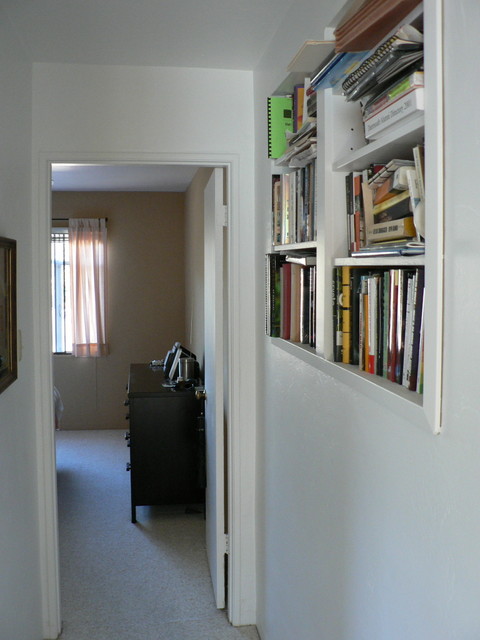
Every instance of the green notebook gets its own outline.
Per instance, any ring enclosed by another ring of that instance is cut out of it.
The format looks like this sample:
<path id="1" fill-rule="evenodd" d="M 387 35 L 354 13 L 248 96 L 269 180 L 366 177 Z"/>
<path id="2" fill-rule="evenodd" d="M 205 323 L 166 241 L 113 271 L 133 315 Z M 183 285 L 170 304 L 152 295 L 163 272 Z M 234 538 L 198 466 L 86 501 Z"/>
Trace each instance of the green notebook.
<path id="1" fill-rule="evenodd" d="M 272 96 L 267 98 L 268 122 L 268 157 L 273 159 L 281 157 L 284 154 L 287 147 L 286 135 L 286 131 L 293 131 L 293 100 L 292 96 Z"/>

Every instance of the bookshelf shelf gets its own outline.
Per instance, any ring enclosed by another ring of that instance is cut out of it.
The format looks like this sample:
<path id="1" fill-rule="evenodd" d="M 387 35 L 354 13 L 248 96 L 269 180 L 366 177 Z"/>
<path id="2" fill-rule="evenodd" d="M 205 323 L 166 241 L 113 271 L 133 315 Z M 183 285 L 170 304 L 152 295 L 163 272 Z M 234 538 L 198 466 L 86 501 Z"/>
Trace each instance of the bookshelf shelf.
<path id="1" fill-rule="evenodd" d="M 310 242 L 296 243 L 292 243 L 280 245 L 275 245 L 272 247 L 274 251 L 279 252 L 290 252 L 310 250 L 316 250 L 318 245 L 316 241 L 312 241 Z"/>
<path id="2" fill-rule="evenodd" d="M 275 254 L 293 253 L 308 250 L 314 251 L 317 257 L 315 303 L 315 347 L 271 336 L 272 344 L 327 374 L 340 380 L 356 392 L 362 393 L 434 433 L 441 432 L 441 408 L 443 341 L 443 123 L 442 102 L 443 84 L 442 65 L 441 0 L 425 0 L 411 14 L 416 26 L 423 25 L 424 38 L 425 112 L 409 116 L 392 126 L 377 139 L 369 142 L 365 140 L 361 110 L 358 102 L 347 102 L 338 87 L 321 89 L 316 93 L 318 151 L 316 163 L 316 241 L 272 246 L 271 251 Z M 362 366 L 336 361 L 332 290 L 332 274 L 335 269 L 342 271 L 343 267 L 364 268 L 363 273 L 370 272 L 393 274 L 400 271 L 405 278 L 424 276 L 425 286 L 422 327 L 424 338 L 424 372 L 423 387 L 411 392 L 402 384 L 362 370 Z M 347 249 L 346 194 L 346 177 L 352 172 L 364 172 L 370 165 L 387 163 L 394 158 L 413 159 L 413 149 L 419 144 L 425 147 L 425 223 L 426 255 L 371 257 L 351 257 Z M 280 172 L 272 161 L 272 174 Z M 410 16 L 398 26 L 410 20 Z"/>
<path id="3" fill-rule="evenodd" d="M 424 116 L 420 115 L 408 122 L 397 127 L 377 140 L 363 146 L 342 157 L 337 161 L 333 163 L 333 171 L 345 171 L 360 170 L 372 162 L 387 162 L 394 157 L 400 156 L 405 153 L 405 150 L 411 150 L 414 145 L 422 141 L 424 134 Z"/>

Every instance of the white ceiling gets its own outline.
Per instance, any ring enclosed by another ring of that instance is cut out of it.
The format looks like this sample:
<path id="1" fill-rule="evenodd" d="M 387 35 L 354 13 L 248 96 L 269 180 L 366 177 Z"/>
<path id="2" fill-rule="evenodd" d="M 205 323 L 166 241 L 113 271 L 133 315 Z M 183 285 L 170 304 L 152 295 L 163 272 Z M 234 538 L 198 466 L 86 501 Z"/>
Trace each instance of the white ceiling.
<path id="1" fill-rule="evenodd" d="M 21 40 L 32 62 L 150 66 L 166 66 L 238 69 L 253 69 L 261 57 L 267 45 L 295 0 L 0 0 L 0 20 L 6 15 L 16 36 Z M 181 167 L 124 165 L 106 166 L 90 165 L 65 168 L 54 167 L 53 189 L 73 190 L 155 190 L 184 191 L 191 179 L 194 167 Z"/>
<path id="2" fill-rule="evenodd" d="M 0 4 L 35 62 L 195 67 L 234 69 L 253 69 L 294 0 L 1 0 Z"/>
<path id="3" fill-rule="evenodd" d="M 87 164 L 53 164 L 52 169 L 52 190 L 57 191 L 138 191 L 185 192 L 199 167 L 189 165 L 165 165 L 117 164 L 113 165 Z"/>

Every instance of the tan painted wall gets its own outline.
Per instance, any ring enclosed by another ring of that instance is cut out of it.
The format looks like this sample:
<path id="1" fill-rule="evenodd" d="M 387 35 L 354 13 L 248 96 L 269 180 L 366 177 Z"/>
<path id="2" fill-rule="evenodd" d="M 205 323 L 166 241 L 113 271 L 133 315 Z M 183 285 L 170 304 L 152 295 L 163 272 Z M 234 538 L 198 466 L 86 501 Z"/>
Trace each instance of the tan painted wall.
<path id="1" fill-rule="evenodd" d="M 184 193 L 83 192 L 53 192 L 52 197 L 52 214 L 54 218 L 83 217 L 108 217 L 108 259 L 109 271 L 108 294 L 108 329 L 110 353 L 105 359 L 77 358 L 66 355 L 53 357 L 54 383 L 60 391 L 65 408 L 61 427 L 67 429 L 126 428 L 124 402 L 129 363 L 144 362 L 163 357 L 175 340 L 184 341 L 185 309 L 185 258 Z"/>

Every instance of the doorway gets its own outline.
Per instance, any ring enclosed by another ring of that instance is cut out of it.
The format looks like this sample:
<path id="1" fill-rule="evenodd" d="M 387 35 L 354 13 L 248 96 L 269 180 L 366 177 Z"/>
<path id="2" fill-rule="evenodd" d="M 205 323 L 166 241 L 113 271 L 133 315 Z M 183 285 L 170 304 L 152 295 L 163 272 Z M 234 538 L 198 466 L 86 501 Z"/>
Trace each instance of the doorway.
<path id="1" fill-rule="evenodd" d="M 58 552 L 55 483 L 53 441 L 47 425 L 51 424 L 52 408 L 48 399 L 51 391 L 51 356 L 49 340 L 37 340 L 39 370 L 49 375 L 39 375 L 42 382 L 38 402 L 39 410 L 39 430 L 42 435 L 42 445 L 39 450 L 41 499 L 43 553 L 42 558 L 42 571 L 44 587 L 44 607 L 45 617 L 48 621 L 46 636 L 54 631 L 47 631 L 59 627 Z M 247 612 L 248 619 L 242 618 L 243 591 L 254 594 L 252 565 L 254 561 L 253 539 L 240 535 L 241 522 L 239 516 L 241 511 L 245 512 L 245 506 L 242 502 L 242 489 L 249 474 L 245 473 L 241 483 L 236 482 L 236 494 L 229 503 L 229 520 L 232 524 L 230 554 L 229 600 L 228 609 L 232 624 L 247 624 L 251 622 L 251 610 Z M 48 257 L 46 246 L 50 231 L 50 173 L 52 162 L 66 162 L 65 156 L 53 158 L 44 156 L 38 189 L 40 193 L 39 202 L 45 205 L 35 222 L 38 237 L 44 239 L 45 244 L 37 246 L 39 269 L 39 291 L 47 289 Z M 243 434 L 248 438 L 248 433 L 236 432 L 237 447 L 233 446 L 231 433 L 236 430 L 240 410 L 236 391 L 241 392 L 242 384 L 238 380 L 238 370 L 231 369 L 232 373 L 229 386 L 229 405 L 233 409 L 231 421 L 232 429 L 226 449 L 233 463 L 229 464 L 230 474 L 239 473 L 244 457 L 241 452 L 250 448 L 250 442 L 243 442 Z M 234 204 L 239 186 L 230 178 L 238 172 L 238 158 L 229 156 L 225 158 L 199 158 L 195 164 L 203 167 L 224 166 L 229 176 L 228 204 L 234 221 L 236 208 Z M 37 328 L 39 336 L 49 335 L 48 319 L 49 311 L 45 299 L 39 296 L 39 322 Z M 234 288 L 239 275 L 238 266 L 229 271 L 229 289 Z M 236 554 L 241 554 L 250 547 L 251 551 L 248 564 L 236 562 Z M 239 341 L 232 340 L 233 351 L 231 361 L 239 361 Z M 230 315 L 229 323 L 239 323 L 235 309 Z M 251 496 L 251 484 L 245 489 Z M 250 575 L 250 581 L 246 580 L 247 571 Z M 102 162 L 112 161 L 103 158 Z M 249 482 L 254 481 L 250 474 Z M 229 260 L 233 257 L 230 251 Z"/>

